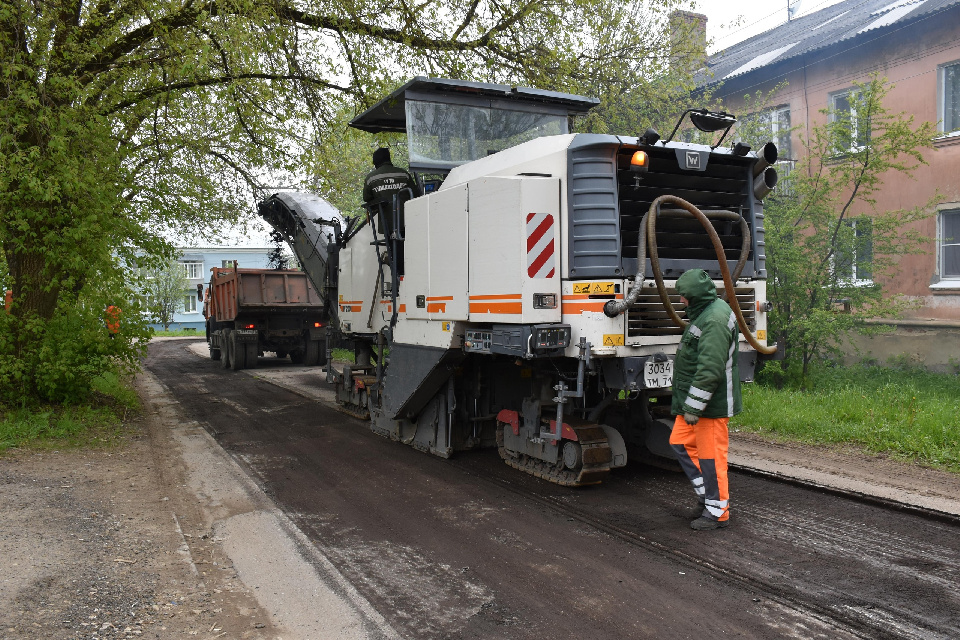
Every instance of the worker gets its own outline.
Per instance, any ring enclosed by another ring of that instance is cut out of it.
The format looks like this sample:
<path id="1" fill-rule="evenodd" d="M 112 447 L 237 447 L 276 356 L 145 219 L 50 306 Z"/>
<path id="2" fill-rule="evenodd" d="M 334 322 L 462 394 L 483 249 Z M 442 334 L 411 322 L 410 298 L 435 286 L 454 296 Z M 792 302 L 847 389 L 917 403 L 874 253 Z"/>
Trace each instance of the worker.
<path id="1" fill-rule="evenodd" d="M 391 202 L 394 195 L 407 188 L 414 189 L 416 183 L 407 171 L 392 164 L 390 150 L 381 147 L 374 152 L 372 160 L 375 168 L 368 174 L 365 180 L 363 192 L 363 200 L 368 205 L 374 205 Z"/>
<path id="2" fill-rule="evenodd" d="M 675 285 L 686 310 L 689 323 L 681 338 L 675 361 L 671 411 L 676 417 L 669 441 L 693 487 L 698 499 L 698 514 L 690 526 L 697 531 L 725 528 L 729 522 L 729 496 L 727 472 L 728 424 L 730 418 L 741 411 L 742 404 L 738 366 L 738 331 L 736 317 L 729 305 L 718 297 L 716 287 L 707 273 L 701 269 L 692 269 L 682 274 Z"/>
<path id="3" fill-rule="evenodd" d="M 104 314 L 104 321 L 110 338 L 114 339 L 119 331 L 120 323 L 119 325 L 121 309 L 116 306 L 111 304 L 106 307 Z"/>

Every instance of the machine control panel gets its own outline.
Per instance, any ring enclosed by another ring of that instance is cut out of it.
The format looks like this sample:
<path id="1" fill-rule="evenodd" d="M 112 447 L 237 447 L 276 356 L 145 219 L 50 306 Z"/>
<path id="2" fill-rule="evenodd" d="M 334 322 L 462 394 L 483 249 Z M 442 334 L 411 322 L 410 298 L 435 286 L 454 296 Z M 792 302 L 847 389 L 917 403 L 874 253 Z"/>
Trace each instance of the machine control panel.
<path id="1" fill-rule="evenodd" d="M 493 335 L 491 330 L 481 330 L 473 329 L 466 331 L 463 344 L 465 351 L 469 353 L 492 353 L 492 349 Z"/>

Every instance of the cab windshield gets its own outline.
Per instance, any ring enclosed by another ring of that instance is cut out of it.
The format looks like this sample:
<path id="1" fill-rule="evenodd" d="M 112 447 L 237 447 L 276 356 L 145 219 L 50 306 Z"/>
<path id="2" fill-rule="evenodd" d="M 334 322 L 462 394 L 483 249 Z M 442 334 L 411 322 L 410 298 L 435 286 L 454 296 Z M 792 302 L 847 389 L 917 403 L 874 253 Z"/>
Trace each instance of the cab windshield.
<path id="1" fill-rule="evenodd" d="M 564 115 L 538 113 L 498 108 L 409 100 L 405 103 L 410 165 L 419 167 L 446 170 L 539 137 L 568 133 L 568 118 Z"/>

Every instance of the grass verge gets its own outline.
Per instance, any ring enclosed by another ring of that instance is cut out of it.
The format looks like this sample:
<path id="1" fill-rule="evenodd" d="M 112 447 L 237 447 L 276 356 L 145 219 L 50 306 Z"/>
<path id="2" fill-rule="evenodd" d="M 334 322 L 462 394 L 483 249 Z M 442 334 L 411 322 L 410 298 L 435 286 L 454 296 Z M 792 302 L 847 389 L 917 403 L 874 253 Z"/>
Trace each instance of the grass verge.
<path id="1" fill-rule="evenodd" d="M 771 434 L 779 438 L 818 444 L 852 443 L 874 453 L 883 453 L 960 473 L 960 378 L 954 375 L 933 373 L 918 369 L 895 369 L 866 366 L 845 368 L 824 368 L 814 372 L 809 390 L 780 390 L 760 384 L 743 385 L 744 411 L 731 421 L 731 427 L 742 431 Z"/>
<path id="2" fill-rule="evenodd" d="M 205 337 L 205 334 L 203 330 L 191 329 L 178 329 L 174 330 L 154 330 L 152 334 L 155 337 Z"/>
<path id="3" fill-rule="evenodd" d="M 113 446 L 119 442 L 123 432 L 123 424 L 141 408 L 136 392 L 129 383 L 113 373 L 106 373 L 95 379 L 93 396 L 86 404 L 69 406 L 59 405 L 46 405 L 34 407 L 0 407 L 0 455 L 11 448 L 51 449 Z"/>

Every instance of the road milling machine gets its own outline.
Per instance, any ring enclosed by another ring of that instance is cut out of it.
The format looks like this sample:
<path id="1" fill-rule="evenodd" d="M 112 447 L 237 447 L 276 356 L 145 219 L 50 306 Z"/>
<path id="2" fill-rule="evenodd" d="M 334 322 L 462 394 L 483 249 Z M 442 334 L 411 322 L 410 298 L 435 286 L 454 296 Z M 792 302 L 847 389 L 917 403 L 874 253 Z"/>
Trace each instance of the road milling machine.
<path id="1" fill-rule="evenodd" d="M 680 118 L 720 139 L 712 146 L 675 141 L 680 122 L 665 141 L 651 128 L 638 137 L 571 133 L 571 121 L 597 104 L 595 99 L 521 87 L 417 77 L 350 122 L 365 132 L 406 132 L 410 167 L 418 186 L 341 224 L 330 206 L 314 195 L 280 192 L 259 204 L 259 214 L 286 236 L 317 289 L 327 298 L 330 323 L 355 350 L 357 363 L 327 370 L 342 410 L 369 421 L 374 432 L 444 458 L 463 450 L 495 445 L 508 465 L 565 486 L 593 485 L 631 458 L 668 466 L 677 464 L 668 443 L 673 359 L 686 320 L 674 281 L 688 268 L 706 269 L 737 314 L 740 328 L 740 376 L 748 382 L 761 358 L 774 356 L 766 340 L 767 314 L 762 199 L 776 186 L 776 147 L 770 142 L 756 153 L 743 143 L 719 147 L 736 120 L 731 114 L 692 109 Z"/>

